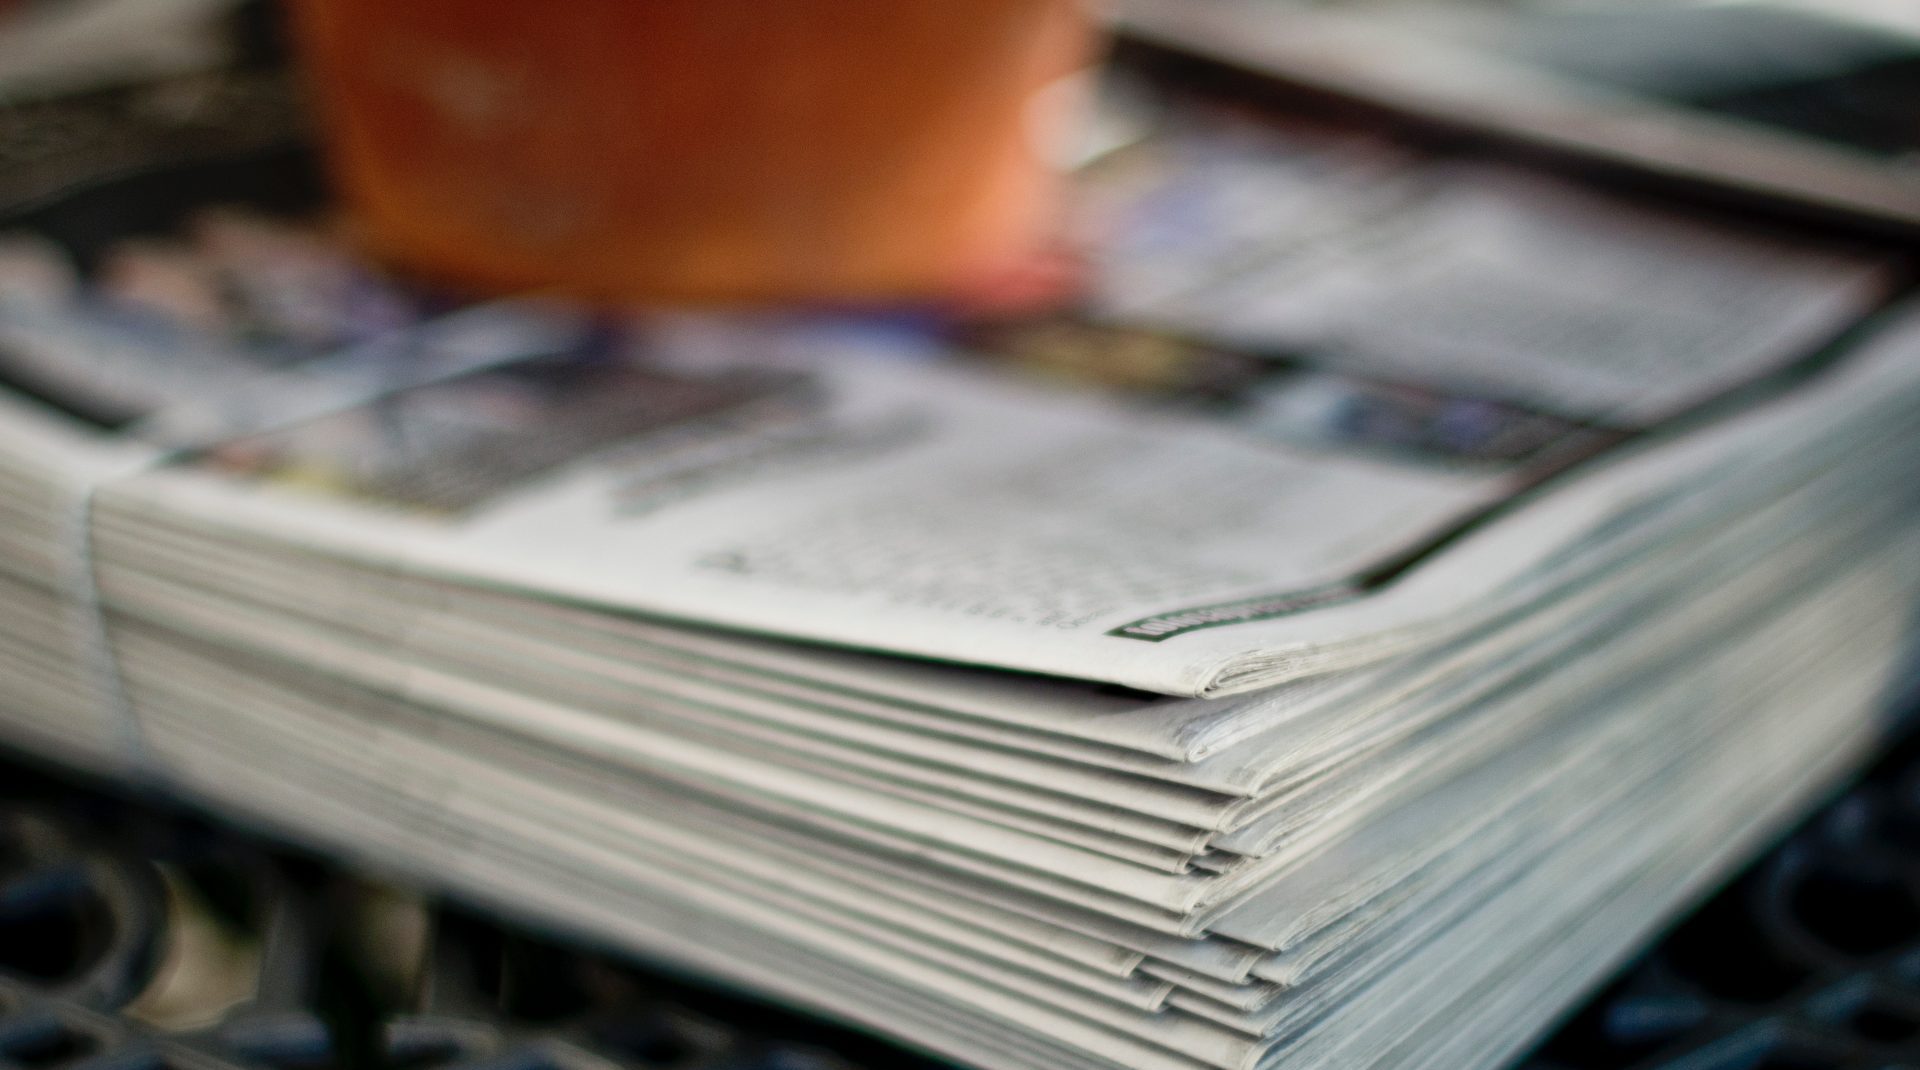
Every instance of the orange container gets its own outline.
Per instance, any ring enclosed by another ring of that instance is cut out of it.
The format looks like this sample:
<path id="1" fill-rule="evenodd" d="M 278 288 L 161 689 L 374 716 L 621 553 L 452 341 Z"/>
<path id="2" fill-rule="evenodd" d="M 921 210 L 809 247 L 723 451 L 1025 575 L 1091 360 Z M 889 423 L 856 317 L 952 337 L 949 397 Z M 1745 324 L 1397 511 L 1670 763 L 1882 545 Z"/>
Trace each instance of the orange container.
<path id="1" fill-rule="evenodd" d="M 340 188 L 373 250 L 404 267 L 487 290 L 551 289 L 617 301 L 877 300 L 936 297 L 970 289 L 1020 264 L 1045 239 L 1059 183 L 1048 162 L 1067 77 L 1087 62 L 1093 25 L 1084 0 L 575 0 L 554 4 L 490 0 L 296 0 L 297 25 Z"/>

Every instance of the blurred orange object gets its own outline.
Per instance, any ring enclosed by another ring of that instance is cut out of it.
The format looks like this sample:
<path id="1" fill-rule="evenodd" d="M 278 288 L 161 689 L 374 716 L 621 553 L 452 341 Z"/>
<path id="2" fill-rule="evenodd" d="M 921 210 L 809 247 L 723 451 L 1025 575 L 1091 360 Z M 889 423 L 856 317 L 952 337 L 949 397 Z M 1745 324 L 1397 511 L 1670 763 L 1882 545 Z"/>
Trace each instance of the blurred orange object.
<path id="1" fill-rule="evenodd" d="M 1068 77 L 1089 62 L 1094 24 L 1085 0 L 574 0 L 556 5 L 503 0 L 297 0 L 298 25 L 337 177 L 356 220 L 377 254 L 433 276 L 493 290 L 547 289 L 618 301 L 884 300 L 975 293 L 1020 270 L 1048 239 L 1058 182 L 1048 159 Z"/>

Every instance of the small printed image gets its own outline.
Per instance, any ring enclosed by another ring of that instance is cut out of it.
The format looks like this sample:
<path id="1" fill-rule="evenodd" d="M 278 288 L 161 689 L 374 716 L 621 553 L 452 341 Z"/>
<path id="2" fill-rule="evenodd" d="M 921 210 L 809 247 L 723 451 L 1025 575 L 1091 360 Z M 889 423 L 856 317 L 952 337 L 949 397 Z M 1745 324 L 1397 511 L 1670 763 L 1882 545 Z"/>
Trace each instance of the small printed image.
<path id="1" fill-rule="evenodd" d="M 1627 432 L 1471 392 L 1327 368 L 1281 353 L 1263 353 L 1212 344 L 1173 332 L 1059 319 L 986 333 L 970 340 L 991 363 L 1037 378 L 1109 390 L 1159 406 L 1197 412 L 1263 438 L 1296 446 L 1373 454 L 1402 462 L 1485 471 L 1513 469 L 1529 474 L 1547 471 L 1621 441 Z"/>
<path id="2" fill-rule="evenodd" d="M 47 237 L 23 232 L 0 236 L 0 379 L 61 409 L 163 444 L 191 443 L 203 463 L 234 474 L 435 514 L 458 513 L 585 454 L 697 417 L 713 416 L 791 387 L 797 376 L 714 371 L 670 372 L 650 366 L 643 331 L 554 304 L 514 300 L 464 304 L 379 271 L 358 255 L 328 219 L 280 217 L 243 207 L 207 207 L 171 233 L 134 235 L 106 246 L 86 271 L 70 250 Z"/>
<path id="3" fill-rule="evenodd" d="M 412 389 L 285 430 L 223 443 L 209 452 L 204 461 L 227 473 L 256 477 L 329 495 L 441 515 L 463 514 L 526 482 L 601 450 L 653 441 L 653 436 L 697 422 L 720 425 L 776 395 L 796 392 L 794 377 L 750 373 L 691 376 L 660 371 L 613 353 L 593 361 L 580 354 L 564 354 Z"/>
<path id="4" fill-rule="evenodd" d="M 1273 365 L 1262 358 L 1188 340 L 1174 333 L 1139 327 L 1107 326 L 1074 319 L 1062 318 L 972 332 L 965 340 L 970 351 L 999 366 L 1038 378 L 1176 403 L 1200 403 L 1236 396 L 1252 382 L 1272 373 Z"/>
<path id="5" fill-rule="evenodd" d="M 1514 468 L 1539 474 L 1594 453 L 1620 440 L 1625 433 L 1583 424 L 1497 400 L 1443 392 L 1425 387 L 1310 370 L 1273 375 L 1247 390 L 1229 418 L 1241 428 L 1288 442 L 1387 454 L 1399 460 L 1432 463 L 1447 466 Z"/>
<path id="6" fill-rule="evenodd" d="M 133 234 L 103 247 L 84 268 L 74 251 L 54 239 L 24 230 L 0 235 L 0 379 L 67 411 L 114 427 L 206 398 L 263 374 L 297 368 L 402 336 L 443 310 L 444 301 L 408 290 L 355 258 L 324 221 L 275 217 L 244 208 L 209 208 L 195 213 L 174 232 Z"/>

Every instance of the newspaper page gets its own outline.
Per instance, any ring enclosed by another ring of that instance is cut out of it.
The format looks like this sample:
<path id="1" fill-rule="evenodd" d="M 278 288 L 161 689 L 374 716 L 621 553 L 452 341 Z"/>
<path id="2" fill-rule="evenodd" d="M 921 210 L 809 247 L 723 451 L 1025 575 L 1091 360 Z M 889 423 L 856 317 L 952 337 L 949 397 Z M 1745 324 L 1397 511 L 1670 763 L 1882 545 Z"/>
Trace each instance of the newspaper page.
<path id="1" fill-rule="evenodd" d="M 1543 407 L 1312 368 L 1282 367 L 1206 417 L 1019 382 L 957 354 L 853 332 L 782 327 L 752 361 L 692 361 L 645 328 L 601 329 L 585 318 L 519 302 L 452 312 L 370 275 L 310 232 L 258 220 L 221 216 L 200 225 L 184 248 L 130 248 L 107 307 L 96 292 L 46 286 L 0 308 L 8 340 L 0 371 L 78 412 L 110 400 L 118 424 L 171 445 L 199 441 L 189 463 L 111 486 L 111 501 L 363 563 L 593 606 L 860 649 L 1099 681 L 1172 695 L 1216 695 L 1355 664 L 1469 628 L 1489 597 L 1659 488 L 1675 473 L 1665 452 L 1516 509 L 1515 503 L 1548 476 L 1615 450 L 1633 437 Z M 204 377 L 140 394 L 142 346 L 168 367 L 190 326 L 265 367 L 208 396 L 186 396 Z M 81 365 L 35 358 L 36 347 L 99 349 L 66 330 L 34 332 L 52 306 L 65 318 L 114 323 L 123 342 L 94 387 L 45 375 Z M 233 286 L 192 289 L 202 275 L 262 279 L 261 259 L 293 277 L 300 300 L 222 306 Z M 1711 448 L 1680 467 L 1721 459 Z M 1461 543 L 1492 515 L 1505 520 Z"/>
<path id="2" fill-rule="evenodd" d="M 1478 537 L 1381 590 L 1362 577 L 1520 489 L 1514 473 L 1424 466 L 1296 446 L 1231 427 L 1010 386 L 972 371 L 906 361 L 843 357 L 818 363 L 798 395 L 783 393 L 723 419 L 709 413 L 596 451 L 542 474 L 480 470 L 457 478 L 460 494 L 426 497 L 384 477 L 344 483 L 355 493 L 414 495 L 365 502 L 404 507 L 321 524 L 282 492 L 270 496 L 212 472 L 154 476 L 145 495 L 297 542 L 399 555 L 409 568 L 561 599 L 870 649 L 1104 681 L 1171 694 L 1208 694 L 1254 686 L 1345 659 L 1407 629 L 1459 627 L 1477 602 L 1677 476 L 1732 462 L 1718 450 L 1651 450 L 1517 512 L 1495 538 Z M 231 447 L 225 461 L 339 494 L 343 467 L 329 460 L 322 443 L 349 443 L 353 465 L 382 477 L 363 452 L 384 420 L 416 449 L 436 430 L 402 413 L 442 402 L 431 387 L 388 406 Z M 466 446 L 448 457 L 484 461 L 493 451 Z M 470 408 L 441 430 L 472 431 Z M 1751 448 L 1740 454 L 1753 466 L 1773 459 Z M 456 480 L 448 466 L 436 464 L 437 482 Z M 484 379 L 445 387 L 470 394 Z"/>
<path id="3" fill-rule="evenodd" d="M 1107 239 L 1099 248 L 1096 315 L 1120 322 L 1157 324 L 1290 360 L 1522 404 L 1611 424 L 1651 424 L 1802 356 L 1851 323 L 1861 309 L 1891 290 L 1895 267 L 1888 258 L 1734 227 L 1668 208 L 1648 207 L 1515 168 L 1421 160 L 1376 139 L 1276 127 L 1192 104 L 1158 135 L 1106 157 L 1086 175 L 1088 226 Z"/>

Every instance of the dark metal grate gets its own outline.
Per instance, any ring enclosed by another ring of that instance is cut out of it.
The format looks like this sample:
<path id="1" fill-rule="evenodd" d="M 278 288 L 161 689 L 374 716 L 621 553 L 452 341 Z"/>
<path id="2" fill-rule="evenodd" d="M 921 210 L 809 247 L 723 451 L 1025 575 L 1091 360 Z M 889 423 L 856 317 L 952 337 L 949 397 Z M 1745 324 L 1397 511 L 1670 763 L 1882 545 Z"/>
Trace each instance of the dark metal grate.
<path id="1" fill-rule="evenodd" d="M 932 1069 L 936 1065 L 893 1046 L 755 1001 L 582 949 L 446 904 L 425 905 L 326 862 L 160 804 L 141 804 L 12 765 L 0 765 L 0 1070 L 58 1067 L 86 1070 L 304 1070 L 383 1066 L 416 1070 L 846 1070 L 878 1066 Z"/>
<path id="2" fill-rule="evenodd" d="M 1920 1067 L 1920 740 L 1911 739 L 1891 750 L 1860 783 L 1818 814 L 1670 933 L 1659 946 L 1600 994 L 1543 1047 L 1529 1070 L 1904 1070 Z"/>

